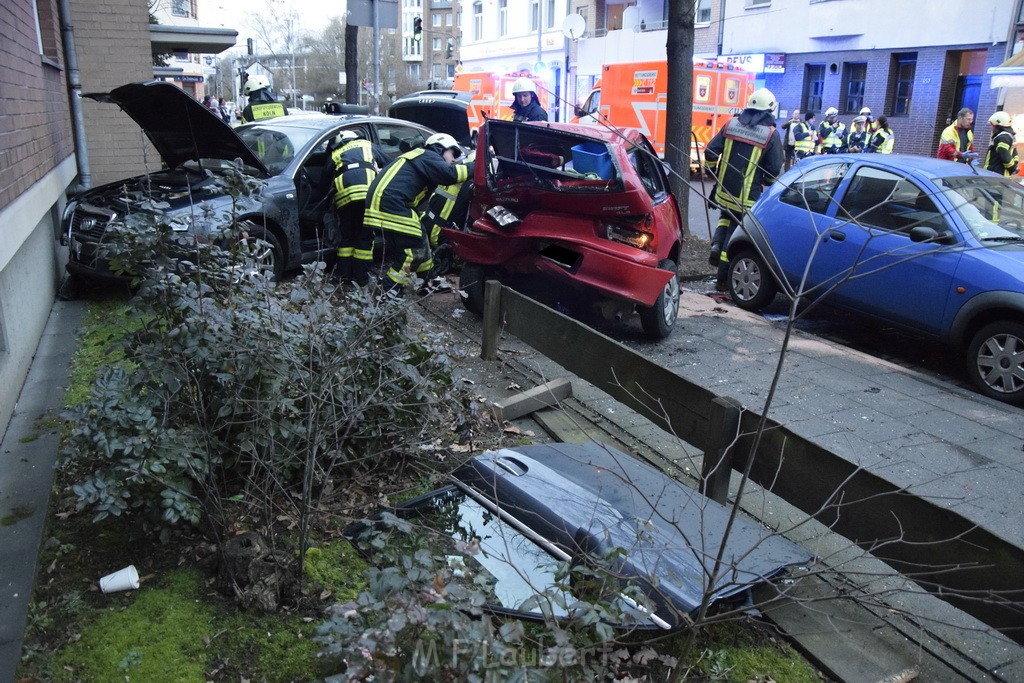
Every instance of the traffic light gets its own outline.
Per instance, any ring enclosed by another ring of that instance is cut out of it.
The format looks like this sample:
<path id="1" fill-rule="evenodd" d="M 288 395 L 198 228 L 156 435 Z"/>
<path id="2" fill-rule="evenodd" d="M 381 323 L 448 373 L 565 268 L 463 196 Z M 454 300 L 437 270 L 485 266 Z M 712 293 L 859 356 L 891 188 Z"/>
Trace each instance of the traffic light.
<path id="1" fill-rule="evenodd" d="M 418 17 L 415 17 L 413 27 L 413 39 L 417 41 L 422 40 L 422 18 Z"/>
<path id="2" fill-rule="evenodd" d="M 252 38 L 247 38 L 247 54 L 251 56 L 254 54 L 254 42 Z"/>
<path id="3" fill-rule="evenodd" d="M 453 39 L 448 37 L 446 47 L 446 59 L 451 59 L 453 55 Z"/>

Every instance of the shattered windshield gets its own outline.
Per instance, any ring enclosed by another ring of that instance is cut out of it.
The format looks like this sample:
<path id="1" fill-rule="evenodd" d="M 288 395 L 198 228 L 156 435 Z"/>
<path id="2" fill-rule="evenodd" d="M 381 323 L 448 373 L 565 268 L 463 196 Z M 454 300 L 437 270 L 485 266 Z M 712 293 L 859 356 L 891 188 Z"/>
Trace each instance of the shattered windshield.
<path id="1" fill-rule="evenodd" d="M 936 180 L 944 195 L 972 232 L 980 240 L 989 242 L 1024 241 L 1024 188 L 1013 179 L 979 175 L 950 177 Z"/>
<path id="2" fill-rule="evenodd" d="M 499 188 L 526 184 L 569 192 L 604 192 L 621 189 L 622 183 L 620 170 L 617 166 L 611 148 L 604 142 L 591 138 L 529 125 L 496 127 L 490 131 L 488 141 L 492 151 L 492 169 L 490 180 L 493 186 Z"/>

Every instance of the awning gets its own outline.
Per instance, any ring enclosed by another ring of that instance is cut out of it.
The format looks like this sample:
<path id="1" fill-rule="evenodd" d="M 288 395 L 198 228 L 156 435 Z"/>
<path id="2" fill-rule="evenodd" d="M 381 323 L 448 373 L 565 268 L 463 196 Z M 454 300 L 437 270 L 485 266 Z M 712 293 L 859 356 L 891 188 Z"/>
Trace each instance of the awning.
<path id="1" fill-rule="evenodd" d="M 986 73 L 991 77 L 990 87 L 994 89 L 1005 87 L 1024 87 L 1024 50 L 1020 51 L 998 66 L 989 68 Z"/>
<path id="2" fill-rule="evenodd" d="M 209 28 L 190 26 L 177 26 L 157 24 L 150 24 L 151 45 L 156 52 L 180 52 L 196 54 L 218 54 L 233 47 L 236 43 L 238 35 L 237 31 L 233 29 Z"/>

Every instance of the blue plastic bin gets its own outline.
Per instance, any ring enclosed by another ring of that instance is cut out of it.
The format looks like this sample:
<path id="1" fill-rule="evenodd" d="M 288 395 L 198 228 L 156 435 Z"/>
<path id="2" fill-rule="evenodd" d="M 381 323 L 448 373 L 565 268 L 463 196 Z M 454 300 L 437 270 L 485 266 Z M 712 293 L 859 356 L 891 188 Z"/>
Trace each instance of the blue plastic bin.
<path id="1" fill-rule="evenodd" d="M 583 143 L 572 147 L 572 158 L 573 168 L 576 172 L 586 174 L 593 173 L 602 179 L 608 180 L 614 177 L 614 167 L 609 152 L 605 146 L 597 143 Z"/>

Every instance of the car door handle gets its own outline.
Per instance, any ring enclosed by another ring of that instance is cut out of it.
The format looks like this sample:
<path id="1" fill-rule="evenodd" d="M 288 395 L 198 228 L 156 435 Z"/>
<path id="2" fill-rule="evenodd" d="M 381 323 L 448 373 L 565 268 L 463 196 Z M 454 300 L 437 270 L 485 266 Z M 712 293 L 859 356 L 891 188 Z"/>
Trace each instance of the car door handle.
<path id="1" fill-rule="evenodd" d="M 845 233 L 837 230 L 833 230 L 828 232 L 825 237 L 824 241 L 828 241 L 831 237 L 834 241 L 840 242 L 845 241 L 846 237 Z"/>

